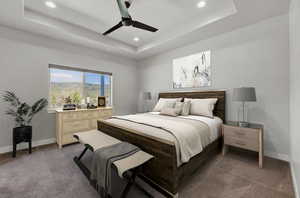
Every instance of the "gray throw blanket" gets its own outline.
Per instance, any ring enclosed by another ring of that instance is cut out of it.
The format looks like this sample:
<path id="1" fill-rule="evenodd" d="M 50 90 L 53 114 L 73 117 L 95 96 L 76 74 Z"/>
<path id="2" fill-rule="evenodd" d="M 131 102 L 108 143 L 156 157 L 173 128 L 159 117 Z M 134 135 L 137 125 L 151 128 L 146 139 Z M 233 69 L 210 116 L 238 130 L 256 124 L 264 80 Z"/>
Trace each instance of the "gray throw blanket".
<path id="1" fill-rule="evenodd" d="M 133 145 L 126 142 L 120 142 L 122 143 L 114 144 L 114 145 L 102 148 L 99 149 L 94 152 L 94 156 L 92 161 L 91 172 L 91 179 L 96 181 L 97 187 L 97 189 L 101 196 L 108 194 L 112 195 L 111 194 L 111 167 L 113 162 L 123 159 L 132 155 L 140 150 L 139 148 Z"/>

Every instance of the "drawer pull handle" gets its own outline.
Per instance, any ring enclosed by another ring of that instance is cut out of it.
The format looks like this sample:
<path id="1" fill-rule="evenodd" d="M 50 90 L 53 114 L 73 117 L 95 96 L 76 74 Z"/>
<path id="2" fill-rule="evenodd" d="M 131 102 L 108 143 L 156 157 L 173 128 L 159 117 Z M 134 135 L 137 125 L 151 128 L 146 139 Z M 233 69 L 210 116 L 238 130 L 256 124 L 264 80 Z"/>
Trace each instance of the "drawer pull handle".
<path id="1" fill-rule="evenodd" d="M 236 141 L 235 143 L 238 145 L 243 146 L 247 145 L 245 143 Z"/>

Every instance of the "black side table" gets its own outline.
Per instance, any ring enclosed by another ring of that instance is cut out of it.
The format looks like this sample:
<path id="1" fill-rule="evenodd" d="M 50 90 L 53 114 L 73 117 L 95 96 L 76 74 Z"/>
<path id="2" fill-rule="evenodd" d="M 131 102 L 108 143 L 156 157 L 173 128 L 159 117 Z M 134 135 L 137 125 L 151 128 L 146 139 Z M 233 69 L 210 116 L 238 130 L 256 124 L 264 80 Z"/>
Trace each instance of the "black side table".
<path id="1" fill-rule="evenodd" d="M 24 142 L 28 142 L 29 148 L 29 154 L 33 153 L 32 152 L 32 126 L 25 126 L 21 127 L 17 127 L 13 129 L 13 150 L 12 157 L 16 157 L 17 144 Z"/>

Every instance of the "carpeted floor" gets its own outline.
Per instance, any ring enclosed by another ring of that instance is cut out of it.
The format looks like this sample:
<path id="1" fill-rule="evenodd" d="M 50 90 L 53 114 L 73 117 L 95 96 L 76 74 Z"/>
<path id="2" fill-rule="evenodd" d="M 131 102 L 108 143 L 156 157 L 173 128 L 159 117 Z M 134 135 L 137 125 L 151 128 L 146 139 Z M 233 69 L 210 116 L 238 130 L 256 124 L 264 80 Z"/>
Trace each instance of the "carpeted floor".
<path id="1" fill-rule="evenodd" d="M 99 197 L 75 164 L 72 159 L 76 155 L 82 150 L 82 146 L 77 144 L 66 147 L 59 151 L 56 146 L 52 145 L 34 149 L 34 152 L 30 155 L 23 151 L 19 152 L 17 158 L 13 159 L 8 155 L 0 155 L 0 198 L 97 198 Z M 202 166 L 186 186 L 181 189 L 179 195 L 180 198 L 294 198 L 291 175 L 289 164 L 285 162 L 268 158 L 265 159 L 265 165 L 264 169 L 259 169 L 256 158 L 252 154 L 236 152 L 230 152 L 224 157 L 219 155 L 208 161 Z M 119 197 L 120 193 L 124 187 L 124 182 L 115 176 L 113 180 L 113 184 L 114 197 Z M 128 198 L 142 198 L 146 197 L 135 188 L 129 194 Z M 138 182 L 148 189 L 155 197 L 159 198 L 164 197 L 139 180 Z M 86 161 L 90 160 L 87 156 Z"/>

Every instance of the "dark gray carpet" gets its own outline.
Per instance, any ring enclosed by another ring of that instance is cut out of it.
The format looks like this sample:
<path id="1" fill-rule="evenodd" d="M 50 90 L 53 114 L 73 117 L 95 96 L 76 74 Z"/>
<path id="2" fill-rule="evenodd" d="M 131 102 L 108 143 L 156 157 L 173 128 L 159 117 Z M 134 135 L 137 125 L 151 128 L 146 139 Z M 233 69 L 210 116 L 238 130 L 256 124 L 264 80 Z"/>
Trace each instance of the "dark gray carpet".
<path id="1" fill-rule="evenodd" d="M 82 145 L 76 145 L 68 146 L 59 151 L 55 145 L 51 145 L 42 148 L 34 149 L 34 152 L 30 155 L 22 151 L 18 153 L 17 158 L 13 159 L 8 155 L 4 155 L 0 156 L 0 198 L 95 198 L 99 197 L 95 190 L 90 186 L 87 180 L 72 160 L 74 156 L 79 154 L 82 149 Z M 256 158 L 251 155 L 229 152 L 225 157 L 218 155 L 204 165 L 199 170 L 186 186 L 180 191 L 180 198 L 184 197 L 189 198 L 274 198 L 290 198 L 294 197 L 290 169 L 288 163 L 268 158 L 265 159 L 265 169 L 259 169 Z M 113 196 L 117 198 L 120 194 L 124 187 L 124 181 L 120 180 L 117 176 L 113 176 Z M 141 198 L 145 197 L 139 190 L 133 189 L 129 194 L 128 198 Z M 141 181 L 137 181 L 142 185 L 157 198 L 163 197 Z M 88 157 L 84 160 L 89 161 Z"/>

